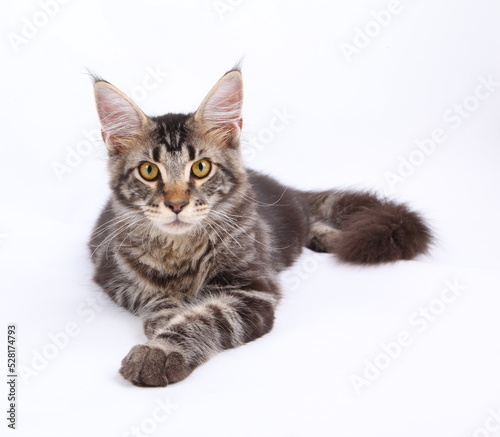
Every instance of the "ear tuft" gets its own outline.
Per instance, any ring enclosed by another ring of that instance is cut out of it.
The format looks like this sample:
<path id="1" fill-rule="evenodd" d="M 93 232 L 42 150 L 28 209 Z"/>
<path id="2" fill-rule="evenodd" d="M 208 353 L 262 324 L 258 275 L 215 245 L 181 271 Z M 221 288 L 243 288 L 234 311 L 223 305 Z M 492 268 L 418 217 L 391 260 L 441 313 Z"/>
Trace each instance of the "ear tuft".
<path id="1" fill-rule="evenodd" d="M 239 138 L 241 132 L 242 124 L 243 83 L 240 71 L 236 70 L 232 70 L 224 75 L 211 90 L 205 98 L 195 114 L 195 120 L 199 121 L 202 127 L 203 133 L 211 135 L 217 141 L 222 145 L 229 145 L 235 143 Z"/>
<path id="2" fill-rule="evenodd" d="M 147 118 L 137 105 L 131 101 L 128 97 L 115 87 L 106 81 L 99 80 L 94 83 L 94 91 L 97 110 L 100 119 L 103 139 L 110 152 L 122 152 L 126 150 L 134 138 L 140 135 L 143 126 Z"/>

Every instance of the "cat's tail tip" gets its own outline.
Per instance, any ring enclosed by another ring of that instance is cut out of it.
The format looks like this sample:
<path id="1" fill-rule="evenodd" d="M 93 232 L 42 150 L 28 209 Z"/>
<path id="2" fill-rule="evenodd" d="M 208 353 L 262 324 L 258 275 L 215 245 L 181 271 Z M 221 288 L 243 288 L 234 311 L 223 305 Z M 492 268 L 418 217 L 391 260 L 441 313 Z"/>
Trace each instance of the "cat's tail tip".
<path id="1" fill-rule="evenodd" d="M 399 260 L 410 260 L 421 254 L 428 252 L 433 241 L 431 230 L 419 214 L 411 210 L 405 205 L 395 203 L 391 201 L 385 201 L 380 204 L 359 210 L 348 217 L 343 223 L 335 245 L 335 253 L 339 261 L 352 264 L 369 265 L 393 262 Z"/>

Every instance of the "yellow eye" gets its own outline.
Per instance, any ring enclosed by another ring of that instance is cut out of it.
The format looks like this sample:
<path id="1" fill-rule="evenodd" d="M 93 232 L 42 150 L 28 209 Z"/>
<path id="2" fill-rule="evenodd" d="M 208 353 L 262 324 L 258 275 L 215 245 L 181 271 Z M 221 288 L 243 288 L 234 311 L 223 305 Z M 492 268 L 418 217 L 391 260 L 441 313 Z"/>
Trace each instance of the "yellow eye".
<path id="1" fill-rule="evenodd" d="M 152 163 L 148 162 L 143 162 L 139 167 L 139 172 L 142 177 L 146 180 L 148 181 L 152 181 L 158 178 L 160 173 L 159 170 L 158 166 Z"/>
<path id="2" fill-rule="evenodd" d="M 191 170 L 193 175 L 198 178 L 204 178 L 208 176 L 211 170 L 211 163 L 208 161 L 203 159 L 196 162 L 192 165 Z"/>

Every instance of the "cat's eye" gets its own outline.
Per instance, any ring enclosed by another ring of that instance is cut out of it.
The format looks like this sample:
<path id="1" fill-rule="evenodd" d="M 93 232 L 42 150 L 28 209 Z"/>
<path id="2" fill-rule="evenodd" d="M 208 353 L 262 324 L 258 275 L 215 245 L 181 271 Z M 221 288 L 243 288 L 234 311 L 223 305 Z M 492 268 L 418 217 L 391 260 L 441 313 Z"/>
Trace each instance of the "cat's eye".
<path id="1" fill-rule="evenodd" d="M 196 162 L 192 165 L 191 170 L 192 174 L 197 178 L 204 178 L 208 176 L 211 170 L 211 163 L 207 160 L 203 159 Z"/>
<path id="2" fill-rule="evenodd" d="M 158 166 L 152 163 L 148 162 L 143 162 L 139 167 L 139 172 L 140 174 L 145 180 L 150 181 L 156 180 L 159 176 L 160 172 Z"/>

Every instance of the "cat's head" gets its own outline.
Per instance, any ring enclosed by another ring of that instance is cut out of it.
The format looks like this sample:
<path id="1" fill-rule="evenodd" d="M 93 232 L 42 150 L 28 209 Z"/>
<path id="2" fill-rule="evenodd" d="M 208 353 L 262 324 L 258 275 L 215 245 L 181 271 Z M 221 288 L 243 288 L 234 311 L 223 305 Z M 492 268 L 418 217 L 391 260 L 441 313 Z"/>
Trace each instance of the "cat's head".
<path id="1" fill-rule="evenodd" d="M 137 215 L 137 220 L 154 224 L 155 228 L 167 234 L 183 234 L 193 231 L 212 214 L 223 214 L 221 209 L 245 178 L 245 171 L 240 161 L 239 142 L 242 125 L 241 111 L 243 94 L 241 73 L 235 69 L 225 74 L 211 90 L 193 114 L 168 114 L 156 117 L 147 117 L 138 106 L 123 93 L 106 81 L 96 78 L 94 84 L 95 98 L 102 129 L 102 136 L 108 150 L 111 185 L 116 201 L 129 213 Z"/>

